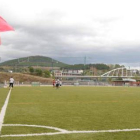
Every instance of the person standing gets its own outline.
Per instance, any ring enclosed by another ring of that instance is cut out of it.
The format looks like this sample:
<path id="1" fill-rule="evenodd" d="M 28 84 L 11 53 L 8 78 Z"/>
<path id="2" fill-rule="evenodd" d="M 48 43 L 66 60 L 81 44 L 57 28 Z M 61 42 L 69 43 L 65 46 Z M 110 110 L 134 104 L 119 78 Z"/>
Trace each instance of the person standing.
<path id="1" fill-rule="evenodd" d="M 56 81 L 56 88 L 58 89 L 59 88 L 60 80 L 58 78 Z"/>
<path id="2" fill-rule="evenodd" d="M 55 78 L 52 83 L 53 83 L 53 87 L 55 87 Z"/>
<path id="3" fill-rule="evenodd" d="M 12 76 L 9 81 L 9 88 L 12 87 L 13 89 L 14 79 Z"/>
<path id="4" fill-rule="evenodd" d="M 62 81 L 60 79 L 60 83 L 59 86 L 62 86 Z"/>

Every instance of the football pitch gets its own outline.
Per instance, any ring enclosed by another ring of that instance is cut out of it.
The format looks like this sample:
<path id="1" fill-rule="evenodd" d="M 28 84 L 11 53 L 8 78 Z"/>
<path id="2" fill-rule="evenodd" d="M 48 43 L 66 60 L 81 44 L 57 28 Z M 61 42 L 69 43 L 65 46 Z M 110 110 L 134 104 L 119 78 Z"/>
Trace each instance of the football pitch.
<path id="1" fill-rule="evenodd" d="M 8 94 L 10 94 L 7 107 L 5 110 L 6 112 L 2 126 L 0 137 L 0 140 L 139 140 L 140 138 L 140 87 L 79 87 L 81 86 L 73 87 L 67 87 L 61 87 L 58 89 L 51 87 L 15 87 L 10 93 L 9 89 L 0 88 L 0 111 L 5 103 Z"/>

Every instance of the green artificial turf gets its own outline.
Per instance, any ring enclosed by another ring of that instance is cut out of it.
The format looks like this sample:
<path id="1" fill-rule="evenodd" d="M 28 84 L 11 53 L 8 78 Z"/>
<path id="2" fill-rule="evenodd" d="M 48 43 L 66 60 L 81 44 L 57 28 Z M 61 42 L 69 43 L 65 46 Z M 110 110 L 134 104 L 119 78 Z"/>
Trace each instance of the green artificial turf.
<path id="1" fill-rule="evenodd" d="M 27 134 L 42 133 L 57 132 L 57 131 L 50 129 L 42 128 L 32 127 L 18 126 L 13 126 L 15 127 L 11 126 L 3 126 L 3 135 L 6 134 L 4 135 L 15 134 Z"/>
<path id="2" fill-rule="evenodd" d="M 51 87 L 15 87 L 12 91 L 5 117 L 4 124 L 24 124 L 37 125 L 50 126 L 68 130 L 70 131 L 75 130 L 106 130 L 123 129 L 127 129 L 140 128 L 140 88 L 136 87 L 61 87 L 60 89 L 56 89 Z M 119 140 L 128 140 L 133 138 L 133 140 L 138 139 L 140 135 L 140 131 L 135 132 L 126 132 L 104 133 L 76 134 L 68 134 L 49 136 L 26 137 L 10 138 L 0 138 L 0 139 L 5 140 L 42 140 L 83 140 L 81 139 L 90 140 L 110 140 L 114 139 Z M 43 130 L 35 128 L 35 130 L 24 127 L 20 129 L 20 127 L 2 127 L 2 135 L 9 134 L 13 134 L 40 133 L 44 133 L 44 128 Z M 55 132 L 54 130 L 46 131 L 47 132 Z"/>
<path id="3" fill-rule="evenodd" d="M 0 112 L 2 107 L 3 106 L 6 98 L 8 94 L 9 90 L 8 88 L 2 88 L 1 86 L 0 91 Z"/>

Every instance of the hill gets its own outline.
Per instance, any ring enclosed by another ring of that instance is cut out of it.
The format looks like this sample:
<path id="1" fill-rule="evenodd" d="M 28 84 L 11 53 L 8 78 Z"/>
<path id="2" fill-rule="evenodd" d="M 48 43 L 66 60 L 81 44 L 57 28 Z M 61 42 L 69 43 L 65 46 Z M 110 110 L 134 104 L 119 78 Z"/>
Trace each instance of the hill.
<path id="1" fill-rule="evenodd" d="M 15 80 L 16 82 L 20 82 L 20 83 L 24 82 L 28 83 L 35 82 L 46 83 L 44 84 L 52 83 L 52 79 L 50 78 L 44 78 L 37 76 L 30 75 L 26 74 L 16 73 L 12 73 L 0 72 L 0 83 L 4 83 L 5 81 L 9 81 L 10 77 L 12 76 Z"/>
<path id="2" fill-rule="evenodd" d="M 49 57 L 41 56 L 28 56 L 30 57 L 25 57 L 11 60 L 0 63 L 0 66 L 34 66 L 49 67 L 63 67 L 69 65 L 64 63 L 63 63 L 59 61 L 53 59 Z"/>

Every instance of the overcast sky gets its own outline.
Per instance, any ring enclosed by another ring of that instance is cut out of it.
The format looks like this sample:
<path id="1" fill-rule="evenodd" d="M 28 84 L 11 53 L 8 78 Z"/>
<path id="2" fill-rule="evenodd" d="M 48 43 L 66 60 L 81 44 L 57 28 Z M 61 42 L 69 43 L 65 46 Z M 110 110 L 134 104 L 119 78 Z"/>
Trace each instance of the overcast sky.
<path id="1" fill-rule="evenodd" d="M 0 35 L 2 44 L 0 47 L 0 53 L 1 61 L 5 61 L 11 59 L 29 56 L 40 55 L 46 56 L 54 58 L 58 58 L 65 61 L 69 59 L 69 62 L 78 63 L 84 63 L 84 57 L 86 57 L 86 63 L 91 63 L 124 64 L 127 66 L 135 66 L 140 67 L 140 7 L 140 0 L 0 0 L 0 16 L 4 18 L 15 30 L 14 32 L 1 32 Z"/>

